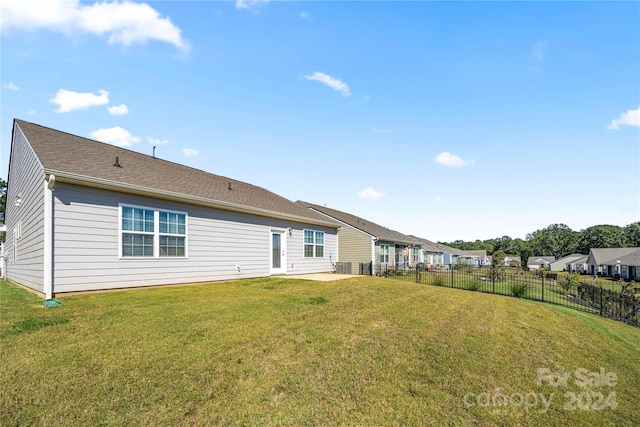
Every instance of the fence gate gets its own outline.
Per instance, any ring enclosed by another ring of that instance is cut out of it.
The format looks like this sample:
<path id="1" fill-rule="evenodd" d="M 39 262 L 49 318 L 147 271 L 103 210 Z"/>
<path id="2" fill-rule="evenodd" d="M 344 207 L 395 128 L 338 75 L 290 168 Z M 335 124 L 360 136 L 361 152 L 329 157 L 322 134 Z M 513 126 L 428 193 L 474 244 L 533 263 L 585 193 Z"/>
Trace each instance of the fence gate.
<path id="1" fill-rule="evenodd" d="M 368 262 L 370 263 L 359 263 L 359 274 L 362 275 L 372 275 L 372 262 Z"/>

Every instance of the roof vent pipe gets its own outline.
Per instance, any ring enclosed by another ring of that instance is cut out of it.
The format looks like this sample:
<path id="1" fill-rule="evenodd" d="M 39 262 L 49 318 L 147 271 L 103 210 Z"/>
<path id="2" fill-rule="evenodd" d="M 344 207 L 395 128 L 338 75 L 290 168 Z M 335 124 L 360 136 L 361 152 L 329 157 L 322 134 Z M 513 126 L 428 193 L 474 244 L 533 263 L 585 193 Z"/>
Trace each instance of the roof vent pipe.
<path id="1" fill-rule="evenodd" d="M 230 182 L 228 182 L 228 190 L 232 190 Z"/>
<path id="2" fill-rule="evenodd" d="M 118 167 L 120 168 L 122 167 L 119 162 L 119 157 L 117 156 L 116 155 L 115 162 L 113 165 L 114 167 Z"/>
<path id="3" fill-rule="evenodd" d="M 153 158 L 155 158 L 156 146 L 153 146 Z"/>

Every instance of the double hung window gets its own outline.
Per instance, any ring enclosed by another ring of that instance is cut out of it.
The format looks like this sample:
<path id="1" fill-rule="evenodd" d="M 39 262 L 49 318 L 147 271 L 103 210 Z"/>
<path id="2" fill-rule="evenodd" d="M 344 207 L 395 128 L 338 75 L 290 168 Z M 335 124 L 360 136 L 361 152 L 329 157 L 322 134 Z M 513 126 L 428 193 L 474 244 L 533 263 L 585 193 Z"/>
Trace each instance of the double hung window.
<path id="1" fill-rule="evenodd" d="M 187 219 L 187 213 L 158 210 L 148 208 L 122 205 L 121 210 L 121 257 L 186 257 L 187 253 L 186 235 Z"/>
<path id="2" fill-rule="evenodd" d="M 311 230 L 304 230 L 304 257 L 309 258 L 313 257 L 320 258 L 324 258 L 324 232 Z"/>

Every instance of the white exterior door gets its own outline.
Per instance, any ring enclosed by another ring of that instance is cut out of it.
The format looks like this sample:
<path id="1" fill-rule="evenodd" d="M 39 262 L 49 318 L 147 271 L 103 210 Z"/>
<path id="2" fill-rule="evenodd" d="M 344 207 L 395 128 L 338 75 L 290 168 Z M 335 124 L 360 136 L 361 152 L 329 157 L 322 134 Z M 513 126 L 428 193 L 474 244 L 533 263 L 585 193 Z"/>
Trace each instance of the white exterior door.
<path id="1" fill-rule="evenodd" d="M 285 235 L 284 231 L 271 231 L 271 274 L 274 275 L 282 274 L 286 274 L 286 266 Z"/>

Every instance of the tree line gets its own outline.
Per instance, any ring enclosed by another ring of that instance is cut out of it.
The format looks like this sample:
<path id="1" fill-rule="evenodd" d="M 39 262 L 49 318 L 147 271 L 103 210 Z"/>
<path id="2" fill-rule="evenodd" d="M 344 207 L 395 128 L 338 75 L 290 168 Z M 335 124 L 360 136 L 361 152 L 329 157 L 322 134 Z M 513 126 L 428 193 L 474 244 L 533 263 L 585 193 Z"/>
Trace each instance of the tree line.
<path id="1" fill-rule="evenodd" d="M 553 256 L 557 259 L 575 253 L 587 255 L 592 248 L 640 247 L 640 220 L 623 227 L 612 225 L 596 225 L 577 232 L 564 224 L 552 224 L 543 229 L 537 230 L 532 233 L 527 234 L 525 240 L 519 238 L 513 239 L 508 236 L 485 240 L 477 240 L 473 242 L 467 242 L 460 240 L 442 243 L 451 247 L 463 250 L 485 250 L 492 255 L 499 251 L 509 255 L 520 256 L 524 264 L 529 256 Z"/>

